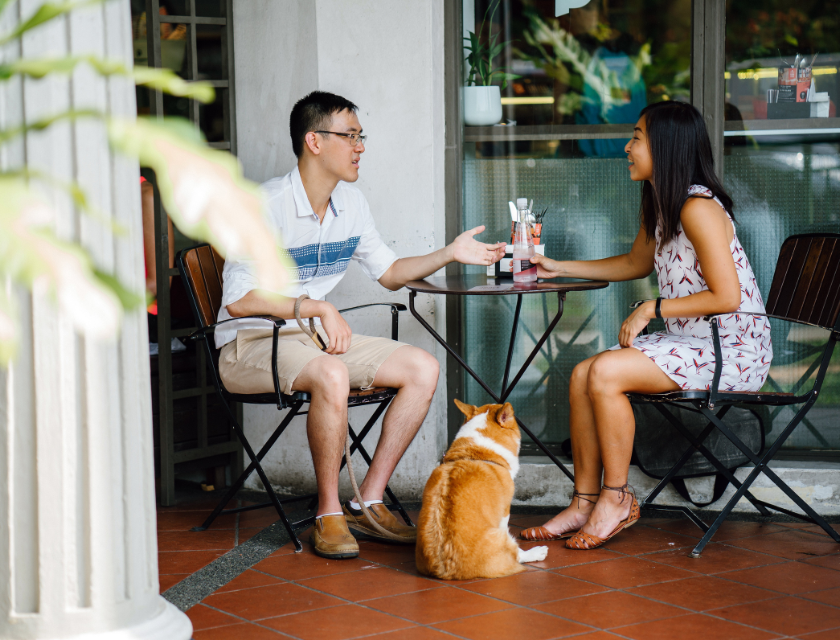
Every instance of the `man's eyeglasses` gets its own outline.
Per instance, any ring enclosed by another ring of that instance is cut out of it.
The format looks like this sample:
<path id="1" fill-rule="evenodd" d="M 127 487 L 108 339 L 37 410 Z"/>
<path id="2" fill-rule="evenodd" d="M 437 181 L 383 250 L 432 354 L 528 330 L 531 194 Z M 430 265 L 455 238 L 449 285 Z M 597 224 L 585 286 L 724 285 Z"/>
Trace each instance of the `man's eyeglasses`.
<path id="1" fill-rule="evenodd" d="M 363 146 L 365 144 L 368 136 L 360 134 L 354 133 L 344 133 L 328 131 L 315 131 L 315 133 L 326 134 L 332 134 L 346 138 L 353 147 L 357 146 L 360 142 Z"/>

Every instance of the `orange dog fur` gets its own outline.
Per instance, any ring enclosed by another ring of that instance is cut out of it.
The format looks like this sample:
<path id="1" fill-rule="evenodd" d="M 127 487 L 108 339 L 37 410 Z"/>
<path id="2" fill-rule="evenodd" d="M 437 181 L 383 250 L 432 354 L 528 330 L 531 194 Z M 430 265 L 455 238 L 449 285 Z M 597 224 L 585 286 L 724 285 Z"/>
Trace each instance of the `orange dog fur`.
<path id="1" fill-rule="evenodd" d="M 518 457 L 521 435 L 510 403 L 477 407 L 454 401 L 466 418 L 453 443 L 426 483 L 417 529 L 416 564 L 419 573 L 445 579 L 495 578 L 514 574 L 525 570 L 520 563 L 543 561 L 548 553 L 545 545 L 523 551 L 508 531 L 510 505 L 514 495 L 514 478 L 519 468 Z"/>

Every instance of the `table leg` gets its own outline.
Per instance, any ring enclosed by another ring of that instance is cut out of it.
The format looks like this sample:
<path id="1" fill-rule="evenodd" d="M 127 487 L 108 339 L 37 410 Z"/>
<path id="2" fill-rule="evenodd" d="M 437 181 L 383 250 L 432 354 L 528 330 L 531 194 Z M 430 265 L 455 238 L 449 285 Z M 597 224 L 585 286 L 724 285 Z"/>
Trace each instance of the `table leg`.
<path id="1" fill-rule="evenodd" d="M 510 370 L 517 332 L 518 328 L 523 296 L 520 293 L 517 298 L 508 351 L 502 385 L 502 390 L 506 389 L 508 385 L 509 374 Z"/>
<path id="2" fill-rule="evenodd" d="M 510 385 L 500 395 L 491 389 L 469 365 L 447 343 L 421 316 L 416 310 L 414 302 L 416 295 L 416 291 L 411 291 L 409 295 L 409 308 L 412 314 L 439 344 L 475 379 L 494 401 L 501 404 L 508 397 L 559 321 L 562 315 L 565 295 L 558 292 L 558 312 L 539 340 Z M 574 484 L 574 476 L 562 462 L 517 418 L 517 422 L 520 428 Z M 512 358 L 513 342 L 515 338 L 521 304 L 521 294 L 519 296 L 504 377 L 505 383 L 508 377 Z"/>

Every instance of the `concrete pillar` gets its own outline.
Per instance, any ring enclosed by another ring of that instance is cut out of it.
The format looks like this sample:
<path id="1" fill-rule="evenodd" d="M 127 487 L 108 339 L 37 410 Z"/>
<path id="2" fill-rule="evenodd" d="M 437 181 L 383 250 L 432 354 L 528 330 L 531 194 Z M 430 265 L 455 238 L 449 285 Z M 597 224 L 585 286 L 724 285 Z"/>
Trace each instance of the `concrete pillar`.
<path id="1" fill-rule="evenodd" d="M 7 370 L 0 369 L 0 637 L 5 639 L 80 638 L 187 640 L 192 629 L 188 618 L 159 596 L 148 348 L 143 310 L 127 315 L 120 337 L 108 345 L 79 338 L 53 304 L 41 296 L 13 291 L 20 310 L 22 338 L 17 359 Z M 118 236 L 103 224 L 75 214 L 64 196 L 51 196 L 56 212 L 53 224 L 59 236 L 83 243 L 94 255 L 99 266 L 139 291 L 144 287 L 138 165 L 110 153 L 102 126 L 90 121 L 54 126 L 3 149 L 0 164 L 4 169 L 24 164 L 82 184 L 98 207 L 128 231 Z M 95 108 L 116 115 L 132 115 L 135 109 L 134 86 L 124 79 L 103 80 L 85 68 L 66 78 L 0 84 L 0 127 L 5 128 L 69 109 Z M 34 31 L 21 45 L 4 48 L 2 58 L 91 53 L 131 61 L 129 2 L 121 0 L 82 10 Z M 41 0 L 22 0 L 5 8 L 0 33 L 35 11 Z"/>

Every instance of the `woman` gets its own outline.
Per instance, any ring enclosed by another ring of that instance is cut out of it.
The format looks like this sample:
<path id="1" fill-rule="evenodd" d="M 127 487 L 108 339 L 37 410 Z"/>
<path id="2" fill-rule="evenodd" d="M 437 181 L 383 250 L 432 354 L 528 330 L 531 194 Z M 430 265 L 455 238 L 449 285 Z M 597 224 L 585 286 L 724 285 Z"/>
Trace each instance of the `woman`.
<path id="1" fill-rule="evenodd" d="M 739 315 L 737 311 L 765 312 L 752 269 L 733 228 L 732 202 L 715 175 L 709 138 L 701 115 L 693 106 L 678 102 L 663 102 L 645 107 L 626 148 L 631 180 L 643 182 L 639 232 L 629 253 L 596 261 L 556 261 L 536 254 L 539 278 L 570 277 L 614 281 L 644 278 L 656 268 L 661 298 L 643 303 L 622 323 L 618 345 L 575 366 L 570 383 L 570 429 L 575 472 L 574 503 L 544 525 L 521 532 L 525 540 L 567 539 L 567 548 L 592 550 L 639 519 L 639 506 L 627 481 L 635 428 L 633 413 L 626 392 L 657 393 L 683 389 L 709 389 L 714 372 L 714 350 L 709 325 L 702 316 L 720 314 L 723 368 L 719 387 L 724 390 L 759 391 L 767 377 L 772 354 L 769 323 L 762 317 Z M 657 314 L 657 306 L 667 330 L 649 335 L 638 335 Z"/>

